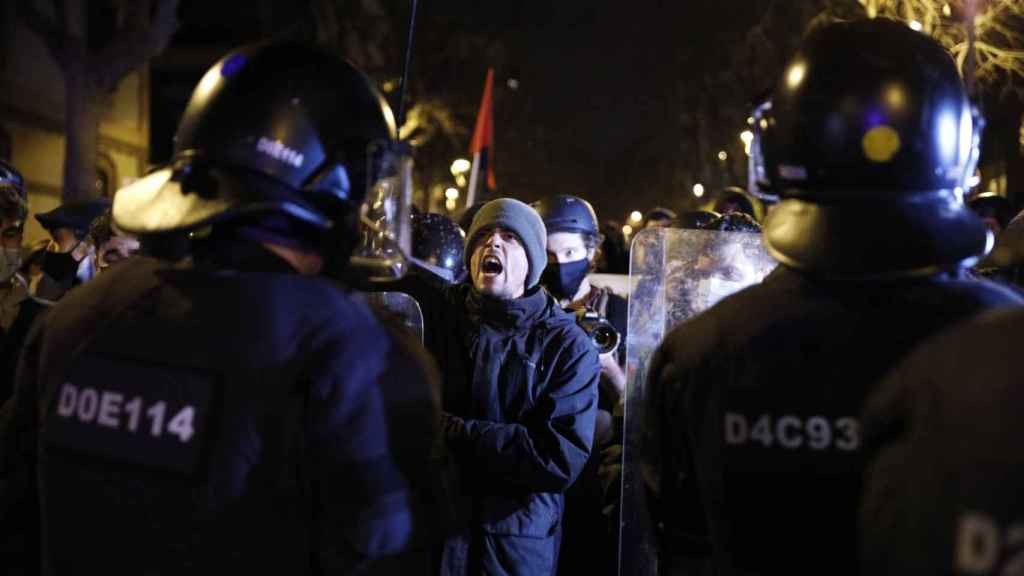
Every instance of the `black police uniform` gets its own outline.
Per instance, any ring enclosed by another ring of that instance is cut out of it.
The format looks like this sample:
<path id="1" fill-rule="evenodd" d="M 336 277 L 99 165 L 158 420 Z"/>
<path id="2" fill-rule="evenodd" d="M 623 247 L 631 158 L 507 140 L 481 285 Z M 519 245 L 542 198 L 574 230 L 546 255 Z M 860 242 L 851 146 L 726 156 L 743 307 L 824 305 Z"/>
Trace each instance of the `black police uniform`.
<path id="1" fill-rule="evenodd" d="M 433 435 L 436 394 L 416 369 L 394 371 L 397 366 L 416 367 L 415 359 L 397 347 L 368 311 L 325 280 L 298 276 L 281 260 L 260 248 L 231 247 L 235 266 L 177 268 L 149 259 L 123 264 L 71 294 L 49 314 L 27 343 L 14 409 L 3 429 L 4 518 L 6 526 L 31 525 L 31 518 L 7 514 L 9 504 L 32 502 L 37 470 L 46 573 L 196 573 L 217 570 L 293 573 L 348 572 L 369 560 L 403 551 L 414 534 L 414 520 L 421 491 L 430 489 L 429 457 Z M 21 482 L 22 490 L 12 493 L 13 482 Z"/>
<path id="2" fill-rule="evenodd" d="M 5 529 L 19 530 L 39 518 L 43 568 L 46 573 L 215 573 L 219 571 L 300 574 L 368 572 L 413 573 L 431 571 L 427 536 L 438 532 L 421 512 L 434 486 L 430 465 L 438 419 L 437 397 L 420 362 L 385 331 L 365 306 L 347 297 L 334 282 L 298 274 L 320 263 L 331 275 L 348 262 L 358 231 L 356 224 L 368 190 L 406 163 L 393 145 L 396 130 L 385 101 L 365 76 L 338 58 L 308 45 L 265 43 L 242 48 L 213 65 L 196 88 L 177 131 L 174 163 L 118 191 L 111 211 L 117 226 L 143 237 L 191 234 L 185 246 L 192 257 L 175 264 L 145 258 L 126 262 L 69 295 L 32 329 L 22 359 L 14 404 L 0 429 L 0 496 Z M 297 257 L 294 269 L 283 254 Z"/>
<path id="3" fill-rule="evenodd" d="M 677 556 L 674 569 L 689 558 L 712 558 L 712 541 L 741 573 L 856 573 L 856 508 L 860 491 L 860 409 L 871 388 L 914 343 L 956 320 L 994 306 L 1013 305 L 1021 302 L 1011 291 L 990 283 L 934 278 L 888 282 L 828 282 L 780 266 L 763 284 L 741 291 L 670 333 L 653 362 L 645 416 L 645 454 L 658 485 L 657 504 L 651 506 L 664 526 L 664 549 Z"/>
<path id="4" fill-rule="evenodd" d="M 866 455 L 869 459 L 861 514 L 862 574 L 927 574 L 984 575 L 1010 574 L 1019 569 L 1024 525 L 1024 498 L 1020 497 L 1024 478 L 1024 418 L 1024 387 L 1020 386 L 1019 344 L 1024 336 L 1024 310 L 998 312 L 961 324 L 921 346 L 886 378 L 868 404 L 863 421 Z"/>
<path id="5" fill-rule="evenodd" d="M 974 263 L 992 243 L 985 225 L 964 205 L 960 191 L 976 166 L 980 126 L 951 57 L 936 41 L 892 20 L 876 19 L 826 24 L 812 32 L 785 71 L 769 105 L 757 109 L 751 158 L 759 189 L 775 192 L 781 199 L 764 222 L 764 242 L 771 255 L 784 264 L 760 284 L 738 293 L 673 330 L 652 362 L 644 409 L 646 479 L 655 491 L 653 510 L 662 524 L 662 567 L 668 572 L 714 567 L 717 574 L 857 574 L 857 512 L 863 469 L 860 413 L 867 397 L 889 369 L 919 341 L 957 321 L 992 308 L 1020 304 L 1017 294 L 996 285 L 967 279 L 958 271 Z"/>

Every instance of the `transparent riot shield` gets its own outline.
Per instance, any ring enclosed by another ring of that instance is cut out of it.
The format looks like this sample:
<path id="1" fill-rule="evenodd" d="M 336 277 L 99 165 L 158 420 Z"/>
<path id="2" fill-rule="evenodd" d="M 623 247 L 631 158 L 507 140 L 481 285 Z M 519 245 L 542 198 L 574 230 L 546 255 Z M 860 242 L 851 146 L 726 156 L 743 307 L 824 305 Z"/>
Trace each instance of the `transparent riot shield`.
<path id="1" fill-rule="evenodd" d="M 422 345 L 423 339 L 423 315 L 419 304 L 416 299 L 409 295 L 401 292 L 388 292 L 367 292 L 363 293 L 368 304 L 380 313 L 386 314 L 397 320 L 414 334 Z"/>
<path id="2" fill-rule="evenodd" d="M 619 574 L 623 576 L 653 576 L 657 574 L 657 553 L 655 533 L 647 506 L 645 485 L 641 473 L 644 456 L 642 438 L 642 412 L 649 365 L 652 356 L 664 338 L 674 326 L 702 312 L 730 294 L 760 281 L 778 264 L 764 251 L 760 235 L 751 233 L 657 228 L 643 230 L 634 238 L 631 249 L 630 280 L 632 287 L 629 303 L 627 354 L 627 383 L 624 422 Z"/>

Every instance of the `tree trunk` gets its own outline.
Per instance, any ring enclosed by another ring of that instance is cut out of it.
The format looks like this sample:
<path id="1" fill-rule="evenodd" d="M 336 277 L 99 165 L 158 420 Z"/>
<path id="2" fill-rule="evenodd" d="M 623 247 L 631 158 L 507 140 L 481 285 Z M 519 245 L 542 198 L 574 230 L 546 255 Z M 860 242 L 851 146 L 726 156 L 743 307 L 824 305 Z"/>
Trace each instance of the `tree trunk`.
<path id="1" fill-rule="evenodd" d="M 95 198 L 100 194 L 96 187 L 97 175 L 96 165 L 102 96 L 89 69 L 89 64 L 84 45 L 79 49 L 69 50 L 64 76 L 65 86 L 65 151 L 63 181 L 63 202 L 81 201 Z"/>

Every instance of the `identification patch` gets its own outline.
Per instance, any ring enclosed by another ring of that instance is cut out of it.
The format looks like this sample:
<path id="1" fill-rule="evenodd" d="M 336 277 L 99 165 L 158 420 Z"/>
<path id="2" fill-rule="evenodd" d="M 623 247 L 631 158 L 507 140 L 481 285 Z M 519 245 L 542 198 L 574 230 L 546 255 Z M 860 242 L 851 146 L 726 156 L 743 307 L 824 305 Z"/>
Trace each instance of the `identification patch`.
<path id="1" fill-rule="evenodd" d="M 830 451 L 851 452 L 858 450 L 860 446 L 860 428 L 858 420 L 851 417 L 830 418 L 819 415 L 804 417 L 789 414 L 777 416 L 765 414 L 751 416 L 734 412 L 725 412 L 723 424 L 724 438 L 728 446 L 748 446 L 789 450 Z"/>
<path id="2" fill-rule="evenodd" d="M 143 364 L 95 356 L 81 356 L 74 364 L 65 383 L 58 389 L 49 406 L 45 426 L 45 440 L 76 450 L 97 453 L 115 460 L 174 470 L 190 474 L 196 469 L 210 422 L 211 397 L 215 382 L 213 375 L 185 368 Z"/>

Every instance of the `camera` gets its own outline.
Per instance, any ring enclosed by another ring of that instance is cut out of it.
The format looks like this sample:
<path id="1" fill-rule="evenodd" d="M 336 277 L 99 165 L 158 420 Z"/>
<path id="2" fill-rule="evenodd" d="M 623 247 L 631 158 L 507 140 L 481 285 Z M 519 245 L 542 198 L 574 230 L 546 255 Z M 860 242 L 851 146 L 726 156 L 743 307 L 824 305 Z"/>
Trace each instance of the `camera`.
<path id="1" fill-rule="evenodd" d="M 577 314 L 577 323 L 587 334 L 592 343 L 600 354 L 606 354 L 615 351 L 620 342 L 620 334 L 608 320 L 597 313 L 584 310 L 580 310 Z"/>

